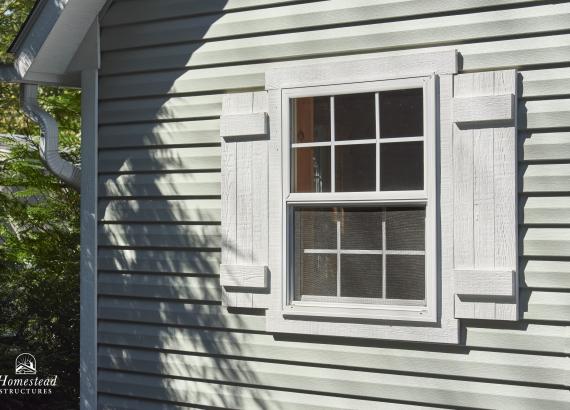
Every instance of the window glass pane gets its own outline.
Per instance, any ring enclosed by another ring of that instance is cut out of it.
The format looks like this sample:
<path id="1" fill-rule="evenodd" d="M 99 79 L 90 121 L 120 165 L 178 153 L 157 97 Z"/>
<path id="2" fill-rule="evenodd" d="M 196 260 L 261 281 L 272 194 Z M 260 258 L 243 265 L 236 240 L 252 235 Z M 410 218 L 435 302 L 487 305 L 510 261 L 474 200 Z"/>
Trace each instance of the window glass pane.
<path id="1" fill-rule="evenodd" d="M 382 298 L 382 255 L 351 255 L 343 254 L 341 257 L 341 297 Z"/>
<path id="2" fill-rule="evenodd" d="M 380 208 L 343 208 L 341 214 L 341 249 L 372 250 L 382 250 L 382 218 L 383 210 Z"/>
<path id="3" fill-rule="evenodd" d="M 330 105 L 330 97 L 307 97 L 305 98 L 292 99 L 291 106 L 292 104 L 291 114 L 292 124 L 291 128 L 292 132 L 291 139 L 293 143 L 302 143 L 330 141 L 331 130 Z"/>
<path id="4" fill-rule="evenodd" d="M 423 136 L 423 89 L 411 89 L 407 90 L 388 91 L 380 93 L 380 138 L 409 137 Z"/>
<path id="5" fill-rule="evenodd" d="M 306 249 L 337 249 L 337 213 L 331 208 L 299 208 L 294 210 L 294 218 L 295 240 L 296 245 L 303 251 Z"/>
<path id="6" fill-rule="evenodd" d="M 425 257 L 416 255 L 387 255 L 386 266 L 386 298 L 391 299 L 425 300 Z"/>
<path id="7" fill-rule="evenodd" d="M 335 192 L 342 192 L 372 191 L 376 190 L 376 152 L 376 144 L 363 144 L 359 145 L 335 146 Z"/>
<path id="8" fill-rule="evenodd" d="M 299 299 L 301 295 L 328 296 L 337 296 L 337 258 L 336 254 L 305 254 L 296 255 L 296 259 L 299 263 L 298 273 L 300 271 L 298 287 L 300 293 L 295 296 Z"/>
<path id="9" fill-rule="evenodd" d="M 385 143 L 380 145 L 380 187 L 382 191 L 417 190 L 423 189 L 424 176 L 423 173 L 423 142 L 406 142 L 404 143 Z"/>
<path id="10" fill-rule="evenodd" d="M 376 139 L 375 126 L 375 98 L 374 93 L 362 93 L 360 94 L 338 95 L 334 97 L 335 135 L 335 140 Z"/>
<path id="11" fill-rule="evenodd" d="M 390 208 L 386 210 L 386 244 L 387 250 L 412 250 L 425 251 L 425 209 L 417 208 Z"/>
<path id="12" fill-rule="evenodd" d="M 292 155 L 291 192 L 331 192 L 331 166 L 330 162 L 331 158 L 331 147 L 309 147 L 307 148 L 296 148 L 292 149 Z"/>

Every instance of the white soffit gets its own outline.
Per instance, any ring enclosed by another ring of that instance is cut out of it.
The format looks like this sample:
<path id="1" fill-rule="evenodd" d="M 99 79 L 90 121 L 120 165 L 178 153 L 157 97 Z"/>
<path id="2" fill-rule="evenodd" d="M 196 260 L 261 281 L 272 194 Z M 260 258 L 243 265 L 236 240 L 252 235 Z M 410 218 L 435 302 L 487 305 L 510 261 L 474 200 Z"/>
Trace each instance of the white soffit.
<path id="1" fill-rule="evenodd" d="M 18 44 L 14 66 L 19 75 L 26 80 L 37 80 L 45 82 L 65 82 L 68 67 L 85 36 L 98 14 L 105 4 L 107 0 L 47 0 L 39 11 L 39 15 L 31 22 L 32 26 L 26 31 L 25 36 Z"/>

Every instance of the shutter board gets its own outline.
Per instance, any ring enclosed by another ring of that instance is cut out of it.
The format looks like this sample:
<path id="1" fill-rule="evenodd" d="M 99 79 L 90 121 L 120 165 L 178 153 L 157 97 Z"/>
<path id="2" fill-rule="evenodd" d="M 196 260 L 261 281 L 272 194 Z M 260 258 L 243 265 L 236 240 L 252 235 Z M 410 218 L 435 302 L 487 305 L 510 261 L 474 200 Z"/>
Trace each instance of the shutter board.
<path id="1" fill-rule="evenodd" d="M 518 320 L 517 237 L 517 183 L 516 110 L 514 106 L 516 100 L 517 70 L 500 71 L 455 75 L 454 80 L 453 141 L 454 195 L 454 250 L 455 318 L 502 320 Z"/>
<path id="2" fill-rule="evenodd" d="M 220 280 L 222 287 L 222 303 L 229 307 L 254 308 L 265 307 L 260 302 L 259 294 L 268 293 L 267 270 L 268 248 L 268 169 L 267 92 L 245 92 L 225 95 L 223 100 L 220 133 L 222 140 L 222 263 L 220 271 Z"/>

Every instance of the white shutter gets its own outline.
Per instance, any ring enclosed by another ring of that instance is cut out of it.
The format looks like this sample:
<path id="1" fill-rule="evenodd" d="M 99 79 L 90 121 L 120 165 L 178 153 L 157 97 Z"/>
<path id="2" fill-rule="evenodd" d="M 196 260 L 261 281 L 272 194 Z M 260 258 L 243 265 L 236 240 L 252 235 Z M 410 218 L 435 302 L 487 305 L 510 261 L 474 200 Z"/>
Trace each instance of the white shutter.
<path id="1" fill-rule="evenodd" d="M 517 76 L 516 70 L 501 71 L 455 75 L 454 80 L 453 119 L 453 199 L 455 318 L 502 320 L 518 320 L 517 233 L 517 144 L 516 94 Z"/>
<path id="2" fill-rule="evenodd" d="M 260 307 L 259 296 L 268 293 L 268 270 L 267 266 L 268 252 L 268 149 L 267 92 L 248 92 L 246 93 L 224 95 L 220 129 L 222 152 L 222 263 L 220 269 L 220 277 L 223 293 L 223 302 L 225 306 L 247 308 Z"/>

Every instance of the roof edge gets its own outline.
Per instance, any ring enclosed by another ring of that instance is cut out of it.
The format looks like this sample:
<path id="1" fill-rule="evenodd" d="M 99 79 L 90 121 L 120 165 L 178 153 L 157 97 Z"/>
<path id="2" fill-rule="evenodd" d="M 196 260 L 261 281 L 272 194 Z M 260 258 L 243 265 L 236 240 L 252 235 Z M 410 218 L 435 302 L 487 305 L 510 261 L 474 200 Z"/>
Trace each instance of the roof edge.
<path id="1" fill-rule="evenodd" d="M 32 8 L 28 14 L 26 18 L 15 37 L 12 41 L 7 50 L 8 53 L 16 54 L 25 38 L 31 30 L 35 22 L 40 14 L 46 3 L 46 0 L 36 0 Z"/>

